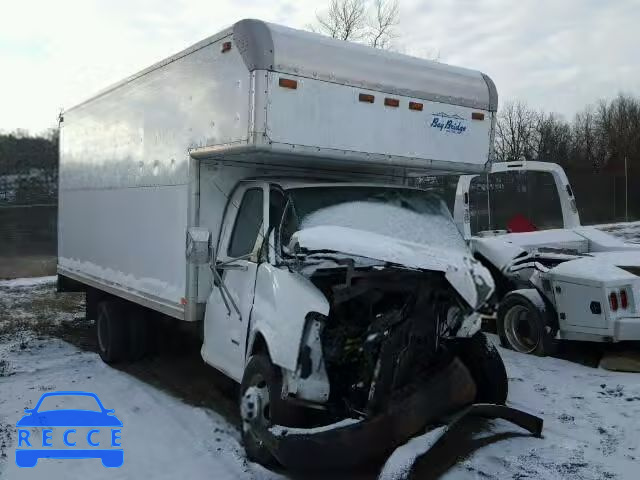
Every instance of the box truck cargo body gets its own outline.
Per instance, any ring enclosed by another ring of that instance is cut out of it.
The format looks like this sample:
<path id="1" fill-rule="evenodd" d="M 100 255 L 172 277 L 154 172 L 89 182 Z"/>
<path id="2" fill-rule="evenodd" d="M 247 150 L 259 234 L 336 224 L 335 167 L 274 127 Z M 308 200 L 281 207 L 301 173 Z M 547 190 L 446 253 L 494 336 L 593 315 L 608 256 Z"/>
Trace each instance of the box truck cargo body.
<path id="1" fill-rule="evenodd" d="M 245 20 L 111 87 L 63 114 L 60 123 L 59 276 L 61 288 L 80 288 L 88 291 L 88 313 L 97 318 L 100 353 L 107 362 L 134 357 L 134 342 L 154 326 L 129 319 L 133 307 L 153 310 L 180 320 L 204 322 L 203 359 L 243 383 L 256 355 L 266 355 L 282 380 L 282 397 L 320 405 L 340 401 L 339 394 L 350 389 L 332 384 L 332 360 L 326 362 L 320 345 L 344 305 L 365 297 L 389 314 L 411 299 L 416 305 L 436 305 L 423 294 L 447 298 L 446 319 L 449 337 L 473 335 L 479 324 L 478 311 L 494 289 L 489 273 L 470 256 L 442 202 L 407 186 L 412 177 L 426 174 L 483 172 L 490 162 L 498 95 L 491 80 L 482 73 L 336 40 L 254 20 Z M 265 400 L 257 390 L 246 390 L 256 397 L 249 404 Z"/>
<path id="2" fill-rule="evenodd" d="M 177 318 L 185 318 L 185 301 L 196 299 L 196 281 L 188 282 L 185 243 L 186 228 L 200 224 L 197 201 L 199 169 L 211 170 L 227 193 L 234 186 L 220 178 L 230 176 L 202 159 L 226 159 L 251 165 L 240 169 L 236 179 L 259 174 L 252 166 L 263 165 L 327 171 L 364 172 L 393 178 L 426 171 L 481 172 L 489 158 L 497 96 L 489 78 L 479 73 L 356 45 L 255 21 L 245 21 L 111 87 L 90 100 L 65 112 L 61 126 L 59 262 L 60 273 L 89 280 L 129 296 L 134 295 Z M 222 197 L 208 200 L 218 205 L 220 217 L 227 200 Z M 296 88 L 282 87 L 280 81 L 295 82 Z M 397 107 L 385 105 L 386 98 L 399 102 Z M 474 112 L 485 116 L 484 120 L 472 120 Z"/>

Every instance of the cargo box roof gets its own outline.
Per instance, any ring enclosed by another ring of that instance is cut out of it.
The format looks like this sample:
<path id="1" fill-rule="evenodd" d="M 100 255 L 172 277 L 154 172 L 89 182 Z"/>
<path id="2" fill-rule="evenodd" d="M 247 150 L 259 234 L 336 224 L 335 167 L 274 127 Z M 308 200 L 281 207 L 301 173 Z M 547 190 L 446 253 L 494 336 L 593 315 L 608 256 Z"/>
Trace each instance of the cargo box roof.
<path id="1" fill-rule="evenodd" d="M 309 32 L 294 29 L 257 20 L 248 19 L 237 22 L 232 28 L 234 41 L 249 70 L 269 70 L 400 95 L 433 101 L 492 111 L 497 111 L 497 91 L 491 79 L 481 72 L 453 66 L 340 40 Z"/>
<path id="2" fill-rule="evenodd" d="M 268 70 L 415 98 L 497 112 L 498 96 L 495 85 L 489 76 L 481 72 L 388 51 L 253 19 L 244 19 L 230 27 L 195 44 L 188 48 L 104 89 L 88 99 L 67 110 L 72 110 L 125 84 L 231 35 L 249 71 L 258 70 Z"/>

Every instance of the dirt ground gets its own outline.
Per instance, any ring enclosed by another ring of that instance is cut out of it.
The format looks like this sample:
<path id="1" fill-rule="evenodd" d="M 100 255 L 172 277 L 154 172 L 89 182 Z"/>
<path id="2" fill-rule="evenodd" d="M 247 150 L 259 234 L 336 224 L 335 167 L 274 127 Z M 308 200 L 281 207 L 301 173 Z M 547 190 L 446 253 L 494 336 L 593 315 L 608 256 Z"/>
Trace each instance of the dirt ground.
<path id="1" fill-rule="evenodd" d="M 0 256 L 0 280 L 5 279 L 32 277 L 40 277 L 56 274 L 56 269 L 57 257 L 50 255 L 27 255 L 15 257 Z"/>

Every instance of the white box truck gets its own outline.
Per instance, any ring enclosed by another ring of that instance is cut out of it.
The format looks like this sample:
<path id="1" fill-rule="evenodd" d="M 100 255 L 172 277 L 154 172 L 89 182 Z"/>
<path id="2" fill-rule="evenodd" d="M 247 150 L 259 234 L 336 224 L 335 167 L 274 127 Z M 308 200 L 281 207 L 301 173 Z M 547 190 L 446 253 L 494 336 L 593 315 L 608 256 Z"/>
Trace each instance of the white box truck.
<path id="1" fill-rule="evenodd" d="M 151 312 L 202 325 L 202 359 L 241 384 L 242 435 L 249 457 L 266 464 L 274 457 L 290 465 L 301 457 L 273 443 L 275 426 L 308 426 L 310 409 L 332 420 L 351 418 L 360 425 L 382 418 L 402 423 L 408 412 L 395 408 L 395 417 L 386 415 L 401 391 L 422 377 L 441 378 L 438 412 L 432 399 L 396 431 L 393 444 L 407 440 L 398 434 L 418 431 L 426 418 L 476 400 L 504 404 L 508 384 L 500 357 L 479 333 L 479 312 L 494 290 L 490 273 L 472 258 L 445 205 L 437 197 L 407 186 L 410 176 L 437 173 L 473 174 L 484 171 L 491 158 L 497 96 L 493 81 L 481 73 L 336 40 L 255 20 L 245 20 L 111 87 L 61 115 L 58 287 L 87 292 L 87 315 L 96 321 L 99 354 L 107 362 L 134 360 L 145 353 L 145 340 L 155 327 Z"/>

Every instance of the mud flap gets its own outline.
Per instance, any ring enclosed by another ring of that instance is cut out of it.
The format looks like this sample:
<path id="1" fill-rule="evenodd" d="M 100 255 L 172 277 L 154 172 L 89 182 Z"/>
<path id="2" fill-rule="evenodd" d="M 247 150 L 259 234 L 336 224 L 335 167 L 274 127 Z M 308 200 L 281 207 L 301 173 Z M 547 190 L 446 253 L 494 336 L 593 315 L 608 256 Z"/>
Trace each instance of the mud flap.
<path id="1" fill-rule="evenodd" d="M 537 435 L 542 431 L 542 420 L 526 413 L 505 406 L 489 404 L 472 404 L 476 394 L 475 384 L 468 370 L 460 360 L 455 358 L 450 364 L 424 380 L 405 397 L 392 403 L 385 414 L 360 421 L 340 422 L 332 426 L 310 429 L 291 428 L 278 426 L 259 430 L 259 435 L 277 460 L 286 468 L 296 470 L 352 468 L 383 458 L 416 434 L 423 432 L 427 426 L 439 423 L 449 423 L 446 432 L 469 416 L 479 416 L 491 418 L 503 418 L 516 424 Z M 449 415 L 450 422 L 443 421 Z"/>

